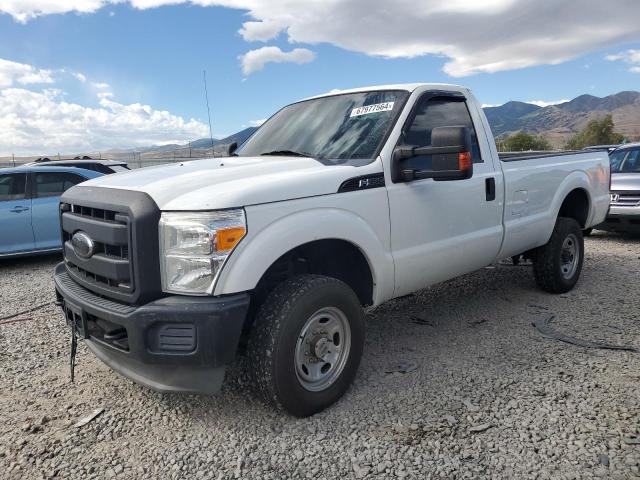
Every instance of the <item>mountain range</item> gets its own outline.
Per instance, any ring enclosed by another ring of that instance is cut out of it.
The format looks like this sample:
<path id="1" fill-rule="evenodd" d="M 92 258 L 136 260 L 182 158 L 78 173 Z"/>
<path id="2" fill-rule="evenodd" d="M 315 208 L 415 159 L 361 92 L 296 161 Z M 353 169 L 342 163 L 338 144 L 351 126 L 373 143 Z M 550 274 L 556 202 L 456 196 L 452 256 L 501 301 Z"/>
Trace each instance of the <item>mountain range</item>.
<path id="1" fill-rule="evenodd" d="M 491 126 L 494 136 L 498 138 L 520 131 L 544 136 L 554 148 L 562 148 L 570 137 L 584 127 L 590 120 L 599 119 L 609 114 L 612 115 L 616 131 L 633 141 L 640 139 L 640 92 L 634 91 L 626 91 L 600 98 L 592 95 L 581 95 L 570 101 L 544 107 L 524 102 L 511 101 L 500 106 L 483 108 Z"/>
<path id="2" fill-rule="evenodd" d="M 599 119 L 609 114 L 613 116 L 616 131 L 623 134 L 631 141 L 640 140 L 640 91 L 625 91 L 602 98 L 587 94 L 581 95 L 570 101 L 543 107 L 529 103 L 517 101 L 510 101 L 500 106 L 483 108 L 487 117 L 495 137 L 500 138 L 521 131 L 544 136 L 555 149 L 562 149 L 569 138 L 580 130 L 592 119 Z M 173 145 L 156 146 L 135 150 L 142 153 L 143 157 L 182 155 L 189 149 L 189 145 Z M 226 144 L 237 142 L 239 146 L 259 127 L 248 127 L 227 137 L 220 139 L 213 139 L 213 145 Z M 190 147 L 193 153 L 210 151 L 212 141 L 208 137 L 191 142 Z"/>

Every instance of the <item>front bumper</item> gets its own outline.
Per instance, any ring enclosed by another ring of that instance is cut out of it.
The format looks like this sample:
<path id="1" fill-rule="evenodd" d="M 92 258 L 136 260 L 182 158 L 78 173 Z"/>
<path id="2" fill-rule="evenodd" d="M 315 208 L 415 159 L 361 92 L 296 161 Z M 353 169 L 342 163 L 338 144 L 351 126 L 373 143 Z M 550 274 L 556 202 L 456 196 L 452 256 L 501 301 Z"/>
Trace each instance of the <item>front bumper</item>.
<path id="1" fill-rule="evenodd" d="M 631 232 L 633 233 L 640 232 L 640 206 L 630 207 L 613 206 L 612 205 L 604 222 L 594 227 L 601 230 L 616 232 Z"/>
<path id="2" fill-rule="evenodd" d="M 61 263 L 55 267 L 54 280 L 57 297 L 63 308 L 68 323 L 72 324 L 92 352 L 109 367 L 136 382 L 161 392 L 214 393 L 220 389 L 224 376 L 225 366 L 234 359 L 249 304 L 249 295 L 245 293 L 221 297 L 207 297 L 169 296 L 138 307 L 115 302 L 96 295 L 73 281 L 66 271 L 65 265 Z"/>

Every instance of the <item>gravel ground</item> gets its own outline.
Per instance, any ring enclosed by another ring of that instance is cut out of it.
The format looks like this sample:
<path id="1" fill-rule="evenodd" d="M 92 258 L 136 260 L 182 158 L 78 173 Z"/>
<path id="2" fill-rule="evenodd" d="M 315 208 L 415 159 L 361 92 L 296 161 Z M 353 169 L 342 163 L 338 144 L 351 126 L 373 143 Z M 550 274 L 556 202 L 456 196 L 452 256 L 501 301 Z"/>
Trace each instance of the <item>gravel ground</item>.
<path id="1" fill-rule="evenodd" d="M 0 470 L 2 478 L 253 478 L 257 479 L 310 478 L 640 478 L 640 353 L 583 348 L 543 338 L 530 324 L 542 315 L 555 315 L 554 328 L 581 338 L 640 347 L 640 241 L 599 233 L 586 240 L 587 256 L 581 281 L 573 292 L 558 297 L 542 293 L 535 287 L 530 267 L 499 264 L 389 303 L 368 314 L 368 334 L 363 361 L 354 386 L 337 405 L 309 419 L 296 419 L 272 411 L 251 396 L 242 382 L 241 367 L 233 365 L 221 394 L 215 397 L 158 395 L 113 373 L 80 345 L 75 386 L 68 382 L 69 335 L 60 312 L 52 305 L 24 316 L 32 319 L 0 326 Z M 0 318 L 52 300 L 51 270 L 57 257 L 0 262 Z M 81 428 L 73 424 L 97 409 L 102 413 Z M 409 373 L 393 372 L 399 364 Z"/>

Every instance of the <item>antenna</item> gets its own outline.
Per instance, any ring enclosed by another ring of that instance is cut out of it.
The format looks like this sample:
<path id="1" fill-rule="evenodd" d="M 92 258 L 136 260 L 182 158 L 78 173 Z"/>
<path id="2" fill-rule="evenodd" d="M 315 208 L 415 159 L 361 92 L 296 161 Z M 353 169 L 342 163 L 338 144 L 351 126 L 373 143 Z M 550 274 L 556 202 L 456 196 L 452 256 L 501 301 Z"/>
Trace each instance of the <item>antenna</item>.
<path id="1" fill-rule="evenodd" d="M 210 136 L 212 151 L 212 156 L 214 147 L 212 133 L 211 118 L 209 104 L 207 88 L 206 74 L 206 70 L 203 70 L 203 81 L 204 85 L 205 95 L 207 106 L 208 118 L 209 124 Z"/>

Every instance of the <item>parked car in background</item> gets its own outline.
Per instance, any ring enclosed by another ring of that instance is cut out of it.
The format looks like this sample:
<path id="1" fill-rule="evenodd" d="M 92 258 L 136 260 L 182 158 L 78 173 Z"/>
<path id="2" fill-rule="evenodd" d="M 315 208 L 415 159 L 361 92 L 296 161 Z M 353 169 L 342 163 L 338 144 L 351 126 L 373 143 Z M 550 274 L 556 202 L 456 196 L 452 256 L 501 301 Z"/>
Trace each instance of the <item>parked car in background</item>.
<path id="1" fill-rule="evenodd" d="M 619 144 L 614 144 L 616 145 L 594 145 L 585 147 L 584 150 L 595 151 L 606 151 L 610 153 L 611 152 L 620 146 Z"/>
<path id="2" fill-rule="evenodd" d="M 640 233 L 640 143 L 623 145 L 610 153 L 611 172 L 610 209 L 605 222 L 595 227 L 598 229 L 617 232 Z"/>
<path id="3" fill-rule="evenodd" d="M 126 162 L 109 160 L 83 159 L 75 159 L 73 160 L 66 160 L 39 162 L 35 162 L 27 164 L 24 166 L 50 167 L 54 166 L 61 167 L 75 167 L 94 171 L 103 174 L 111 174 L 130 170 Z"/>
<path id="4" fill-rule="evenodd" d="M 61 249 L 61 243 L 59 217 L 59 196 L 72 186 L 102 175 L 102 173 L 78 168 L 42 166 L 32 167 L 24 166 L 0 170 L 0 243 L 0 257 L 16 256 L 57 251 Z"/>

